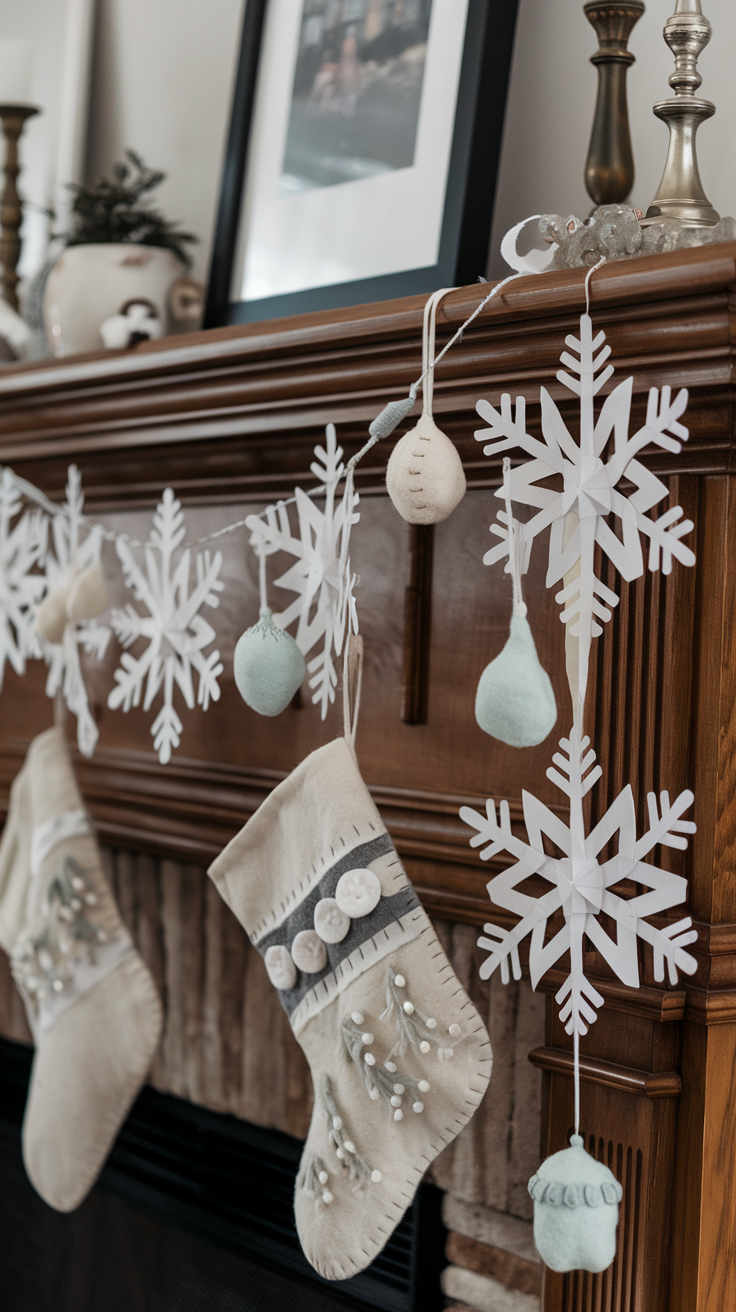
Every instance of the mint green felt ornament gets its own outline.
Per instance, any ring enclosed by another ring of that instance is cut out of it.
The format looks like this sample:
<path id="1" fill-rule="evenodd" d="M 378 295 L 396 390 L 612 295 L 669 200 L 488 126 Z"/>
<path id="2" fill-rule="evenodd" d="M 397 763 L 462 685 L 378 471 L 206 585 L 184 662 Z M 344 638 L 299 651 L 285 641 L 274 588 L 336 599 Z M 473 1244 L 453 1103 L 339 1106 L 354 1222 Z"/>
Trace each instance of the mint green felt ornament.
<path id="1" fill-rule="evenodd" d="M 475 712 L 477 723 L 488 734 L 514 747 L 527 747 L 539 744 L 548 736 L 557 721 L 557 705 L 549 676 L 539 662 L 531 629 L 525 615 L 516 612 L 512 617 L 509 637 L 502 651 L 483 671 L 476 691 Z"/>
<path id="2" fill-rule="evenodd" d="M 522 594 L 518 536 L 518 526 L 511 511 L 510 480 L 510 461 L 506 457 L 503 464 L 509 546 L 509 561 L 507 569 L 512 575 L 514 599 L 509 638 L 501 652 L 483 671 L 476 691 L 475 714 L 479 727 L 492 736 L 510 745 L 521 748 L 538 745 L 548 736 L 557 721 L 557 707 L 551 680 L 539 661 Z"/>
<path id="3" fill-rule="evenodd" d="M 304 657 L 293 637 L 274 623 L 271 610 L 266 606 L 261 606 L 259 622 L 242 634 L 235 648 L 233 668 L 236 685 L 246 704 L 263 716 L 275 716 L 285 709 L 302 683 L 306 670 Z"/>
<path id="4" fill-rule="evenodd" d="M 569 1148 L 554 1154 L 545 1160 L 529 1182 L 528 1189 L 534 1203 L 534 1242 L 543 1260 L 553 1271 L 564 1272 L 581 1269 L 596 1273 L 604 1271 L 613 1261 L 616 1249 L 616 1230 L 623 1189 L 608 1167 L 585 1151 L 583 1138 L 578 1134 L 572 1134 Z"/>

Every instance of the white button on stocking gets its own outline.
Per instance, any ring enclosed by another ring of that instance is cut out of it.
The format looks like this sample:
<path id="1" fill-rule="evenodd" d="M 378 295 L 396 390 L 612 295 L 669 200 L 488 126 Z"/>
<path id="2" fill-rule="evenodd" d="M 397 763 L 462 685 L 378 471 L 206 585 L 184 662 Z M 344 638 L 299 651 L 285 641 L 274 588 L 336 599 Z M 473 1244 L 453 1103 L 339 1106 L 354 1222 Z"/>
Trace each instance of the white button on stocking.
<path id="1" fill-rule="evenodd" d="M 337 902 L 334 898 L 323 898 L 317 903 L 314 913 L 314 928 L 319 937 L 326 943 L 335 944 L 341 942 L 346 936 L 350 928 L 351 922 L 350 916 L 340 909 Z"/>
<path id="2" fill-rule="evenodd" d="M 341 911 L 351 918 L 359 918 L 370 914 L 377 905 L 381 897 L 381 887 L 379 879 L 374 872 L 365 867 L 347 872 L 339 879 L 335 892 L 335 899 Z"/>
<path id="3" fill-rule="evenodd" d="M 287 948 L 282 945 L 271 945 L 265 953 L 265 964 L 269 978 L 274 987 L 280 990 L 287 990 L 293 988 L 296 982 L 297 974 L 296 967 Z"/>
<path id="4" fill-rule="evenodd" d="M 314 930 L 303 930 L 296 935 L 292 943 L 291 954 L 294 962 L 299 969 L 308 974 L 317 973 L 323 969 L 327 961 L 327 954 L 325 944 Z"/>

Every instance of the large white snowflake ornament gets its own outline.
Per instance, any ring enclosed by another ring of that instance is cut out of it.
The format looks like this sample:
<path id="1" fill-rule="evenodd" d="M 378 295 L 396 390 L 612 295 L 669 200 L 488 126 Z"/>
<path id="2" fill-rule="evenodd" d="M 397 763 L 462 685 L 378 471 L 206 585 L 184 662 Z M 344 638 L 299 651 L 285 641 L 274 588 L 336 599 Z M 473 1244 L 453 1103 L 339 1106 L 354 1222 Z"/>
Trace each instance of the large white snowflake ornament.
<path id="1" fill-rule="evenodd" d="M 649 830 L 637 841 L 635 807 L 630 785 L 626 786 L 590 834 L 586 833 L 582 800 L 602 774 L 587 738 L 580 739 L 575 729 L 563 740 L 547 775 L 569 799 L 569 821 L 567 825 L 534 796 L 522 793 L 527 841 L 512 834 L 508 803 L 501 802 L 498 816 L 493 801 L 488 800 L 485 816 L 467 806 L 460 810 L 461 819 L 475 831 L 469 845 L 480 848 L 481 861 L 507 851 L 517 863 L 490 880 L 486 888 L 493 903 L 521 917 L 511 931 L 488 923 L 477 944 L 491 953 L 479 970 L 482 978 L 488 978 L 499 966 L 503 983 L 509 981 L 509 963 L 515 979 L 522 978 L 518 944 L 530 933 L 529 966 L 532 988 L 567 950 L 570 954 L 570 973 L 557 994 L 561 1018 L 569 1034 L 584 1035 L 604 1000 L 583 973 L 583 939 L 586 935 L 624 984 L 639 987 L 638 937 L 652 945 L 655 980 L 663 981 L 666 960 L 670 983 L 676 983 L 678 969 L 692 975 L 697 961 L 684 949 L 698 938 L 689 916 L 662 929 L 651 925 L 646 918 L 685 901 L 688 881 L 643 860 L 658 844 L 685 850 L 689 833 L 695 833 L 695 824 L 681 818 L 693 803 L 693 793 L 685 791 L 671 804 L 667 792 L 648 794 Z M 519 885 L 536 873 L 550 884 L 550 890 L 538 897 L 520 891 Z M 562 909 L 565 925 L 545 943 L 548 919 Z M 598 918 L 602 912 L 616 922 L 616 939 L 608 934 Z M 615 854 L 600 862 L 601 852 L 617 836 Z M 557 857 L 545 853 L 543 835 L 559 851 Z M 626 881 L 632 896 L 612 891 Z M 637 884 L 650 891 L 637 893 Z"/>
<path id="2" fill-rule="evenodd" d="M 6 660 L 17 674 L 24 675 L 27 658 L 40 656 L 41 652 L 33 621 L 33 609 L 43 596 L 45 585 L 44 576 L 37 571 L 46 551 L 48 522 L 40 509 L 22 513 L 23 505 L 12 471 L 5 467 L 0 478 L 0 691 L 2 687 Z"/>
<path id="3" fill-rule="evenodd" d="M 77 718 L 77 741 L 80 752 L 88 757 L 93 755 L 99 732 L 89 707 L 88 696 L 80 660 L 80 647 L 87 653 L 101 659 L 106 651 L 111 631 L 108 625 L 93 619 L 66 623 L 61 643 L 41 642 L 42 653 L 49 667 L 46 688 L 46 695 L 53 698 L 60 690 L 68 709 Z M 66 501 L 51 522 L 52 549 L 45 556 L 45 579 L 47 596 L 58 589 L 68 589 L 75 576 L 85 569 L 100 565 L 103 531 L 101 525 L 93 525 L 85 535 L 83 510 L 84 502 L 80 473 L 76 466 L 69 466 L 66 492 Z"/>
<path id="4" fill-rule="evenodd" d="M 353 486 L 352 471 L 348 471 L 341 500 L 337 498 L 337 488 L 345 472 L 342 448 L 337 446 L 335 425 L 329 424 L 326 429 L 326 444 L 315 446 L 316 459 L 309 467 L 321 484 L 325 500 L 322 508 L 300 488 L 294 489 L 300 535 L 293 536 L 287 508 L 283 503 L 267 509 L 263 516 L 252 515 L 245 521 L 251 532 L 251 543 L 257 552 L 267 555 L 282 551 L 295 556 L 295 562 L 274 584 L 297 594 L 294 600 L 282 612 L 273 615 L 275 622 L 284 629 L 297 620 L 295 639 L 305 658 L 319 642 L 321 649 L 307 666 L 313 703 L 320 706 L 322 720 L 326 716 L 329 704 L 334 702 L 338 678 L 333 656 L 340 655 L 347 630 L 359 632 L 354 596 L 356 577 L 350 566 L 349 543 L 352 526 L 360 520 L 357 511 L 359 497 Z"/>
<path id="5" fill-rule="evenodd" d="M 567 575 L 579 573 L 555 597 L 565 607 L 560 617 L 580 643 L 580 686 L 584 698 L 591 640 L 602 632 L 598 621 L 608 621 L 619 598 L 595 575 L 596 542 L 622 576 L 630 582 L 644 572 L 641 536 L 649 539 L 649 569 L 671 572 L 673 556 L 685 565 L 693 565 L 696 557 L 682 539 L 694 526 L 677 506 L 653 520 L 648 513 L 667 496 L 667 486 L 635 458 L 650 443 L 677 454 L 689 433 L 679 420 L 687 406 L 688 392 L 682 388 L 673 399 L 669 386 L 650 390 L 645 424 L 629 437 L 633 377 L 621 382 L 607 397 L 596 422 L 593 400 L 615 371 L 605 363 L 611 353 L 602 331 L 594 339 L 590 315 L 581 315 L 579 338 L 569 335 L 556 379 L 579 398 L 579 441 L 575 441 L 546 388 L 540 389 L 543 442 L 526 432 L 524 397 L 518 397 L 513 414 L 510 394 L 502 395 L 500 411 L 481 399 L 476 411 L 490 426 L 474 433 L 477 441 L 486 443 L 483 454 L 495 456 L 515 448 L 532 458 L 511 472 L 511 499 L 539 510 L 526 524 L 517 525 L 523 573 L 527 571 L 533 541 L 547 526 L 551 526 L 546 587 L 552 587 Z M 509 555 L 508 529 L 504 510 L 490 530 L 503 540 L 483 557 L 488 566 Z M 618 488 L 624 476 L 635 488 L 627 496 Z M 620 537 L 606 520 L 611 515 L 617 521 Z M 558 487 L 539 485 L 553 476 Z M 613 449 L 605 453 L 613 434 Z"/>
<path id="6" fill-rule="evenodd" d="M 125 537 L 117 537 L 116 546 L 126 582 L 148 613 L 142 616 L 131 604 L 112 612 L 111 624 L 124 649 L 143 638 L 148 644 L 139 658 L 124 650 L 114 676 L 116 685 L 109 695 L 108 706 L 126 711 L 142 702 L 147 712 L 163 688 L 163 704 L 150 729 L 161 764 L 167 764 L 180 741 L 183 725 L 174 706 L 174 690 L 177 685 L 189 710 L 194 708 L 193 670 L 198 676 L 197 702 L 205 710 L 221 696 L 217 679 L 223 670 L 218 649 L 205 656 L 204 650 L 216 637 L 213 627 L 198 613 L 203 605 L 217 608 L 224 583 L 218 578 L 222 562 L 221 553 L 197 552 L 195 559 L 196 583 L 190 593 L 191 553 L 186 547 L 175 564 L 175 555 L 187 533 L 180 504 L 169 487 L 155 511 L 149 540 L 145 547 L 145 571 L 139 566 Z"/>

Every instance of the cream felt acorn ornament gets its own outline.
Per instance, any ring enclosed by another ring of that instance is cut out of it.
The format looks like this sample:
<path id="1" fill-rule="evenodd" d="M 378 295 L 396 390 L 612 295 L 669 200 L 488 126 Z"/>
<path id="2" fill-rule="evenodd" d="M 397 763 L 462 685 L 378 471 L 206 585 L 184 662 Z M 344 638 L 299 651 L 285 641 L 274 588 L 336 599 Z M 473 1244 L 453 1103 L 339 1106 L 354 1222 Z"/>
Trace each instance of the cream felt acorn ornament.
<path id="1" fill-rule="evenodd" d="M 549 676 L 539 661 L 522 594 L 518 536 L 518 526 L 512 515 L 510 489 L 510 460 L 503 458 L 507 529 L 509 540 L 509 558 L 507 569 L 512 574 L 514 605 L 509 637 L 502 651 L 483 671 L 476 691 L 475 714 L 477 723 L 485 732 L 509 745 L 521 748 L 538 745 L 548 736 L 557 721 L 557 705 Z"/>
<path id="2" fill-rule="evenodd" d="M 401 438 L 392 453 L 387 466 L 386 481 L 390 498 L 401 516 L 410 524 L 432 524 L 446 520 L 462 499 L 466 490 L 466 482 L 461 460 L 453 443 L 436 425 L 432 415 L 434 375 L 434 353 L 436 312 L 439 301 L 448 289 L 433 293 L 425 305 L 423 339 L 423 410 L 417 425 Z"/>
<path id="3" fill-rule="evenodd" d="M 258 550 L 261 603 L 259 621 L 243 633 L 234 650 L 233 671 L 236 685 L 245 703 L 259 714 L 271 717 L 278 715 L 287 707 L 303 681 L 306 671 L 305 659 L 294 638 L 274 622 L 267 600 L 265 570 L 265 551 Z"/>
<path id="4" fill-rule="evenodd" d="M 108 599 L 105 577 L 100 564 L 95 564 L 75 573 L 70 581 L 63 581 L 51 590 L 38 608 L 35 619 L 36 630 L 40 638 L 52 644 L 62 643 L 66 624 L 95 619 L 107 609 Z"/>

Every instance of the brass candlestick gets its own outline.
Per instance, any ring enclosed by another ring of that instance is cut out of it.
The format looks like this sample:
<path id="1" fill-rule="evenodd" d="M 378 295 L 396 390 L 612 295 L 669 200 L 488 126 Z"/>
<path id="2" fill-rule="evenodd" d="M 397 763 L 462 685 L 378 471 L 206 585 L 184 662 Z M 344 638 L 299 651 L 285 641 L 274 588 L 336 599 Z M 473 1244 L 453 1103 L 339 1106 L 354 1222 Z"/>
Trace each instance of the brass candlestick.
<path id="1" fill-rule="evenodd" d="M 645 9 L 643 0 L 589 0 L 583 7 L 586 16 L 595 29 L 600 47 L 590 60 L 598 68 L 598 88 L 596 106 L 585 172 L 586 188 L 596 206 L 623 202 L 630 193 L 634 180 L 634 164 L 629 124 L 626 89 L 626 74 L 635 57 L 626 48 L 632 31 Z"/>
<path id="2" fill-rule="evenodd" d="M 668 80 L 675 93 L 673 98 L 656 103 L 652 112 L 668 124 L 670 135 L 668 154 L 660 186 L 647 212 L 644 222 L 669 218 L 686 227 L 709 227 L 719 222 L 719 216 L 706 197 L 699 174 L 696 149 L 696 134 L 701 123 L 715 114 L 715 107 L 711 102 L 694 96 L 703 81 L 697 70 L 697 62 L 700 54 L 711 39 L 711 23 L 702 15 L 701 0 L 677 0 L 676 10 L 665 26 L 663 36 L 675 56 L 675 70 Z"/>
<path id="3" fill-rule="evenodd" d="M 18 152 L 18 142 L 27 119 L 40 111 L 31 106 L 0 105 L 0 117 L 5 144 L 4 185 L 0 202 L 0 262 L 2 266 L 2 297 L 15 311 L 19 309 L 17 292 L 18 276 L 16 271 L 20 253 L 20 228 L 22 220 L 22 203 L 17 188 L 17 179 L 19 171 Z"/>

